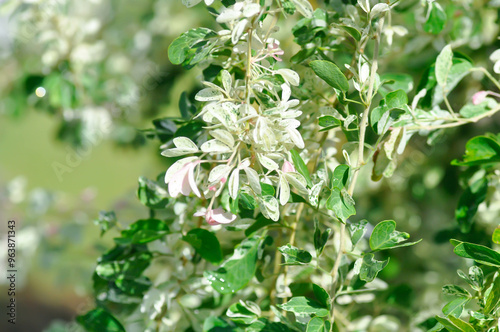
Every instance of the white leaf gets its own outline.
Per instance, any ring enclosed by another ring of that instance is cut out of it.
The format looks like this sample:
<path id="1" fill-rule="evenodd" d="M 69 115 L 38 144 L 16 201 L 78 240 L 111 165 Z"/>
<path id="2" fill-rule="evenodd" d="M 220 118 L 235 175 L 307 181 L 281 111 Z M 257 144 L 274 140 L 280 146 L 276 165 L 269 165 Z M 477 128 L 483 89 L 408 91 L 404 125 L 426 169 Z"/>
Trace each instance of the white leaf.
<path id="1" fill-rule="evenodd" d="M 281 85 L 282 91 L 282 102 L 284 102 L 288 101 L 291 95 L 291 90 L 289 85 L 287 84 L 283 84 Z"/>
<path id="2" fill-rule="evenodd" d="M 198 101 L 213 101 L 220 100 L 223 98 L 223 94 L 219 91 L 212 88 L 205 88 L 200 91 L 196 94 L 195 99 Z"/>
<path id="3" fill-rule="evenodd" d="M 303 149 L 305 147 L 303 139 L 300 133 L 297 129 L 291 127 L 287 127 L 287 129 L 286 129 L 292 141 L 299 149 Z"/>
<path id="4" fill-rule="evenodd" d="M 189 8 L 194 6 L 201 2 L 201 0 L 182 0 L 182 2 L 185 6 Z"/>
<path id="5" fill-rule="evenodd" d="M 300 192 L 302 193 L 306 193 L 308 192 L 306 187 L 307 183 L 305 179 L 301 174 L 293 172 L 286 172 L 288 173 L 284 173 L 284 175 L 288 182 Z"/>
<path id="6" fill-rule="evenodd" d="M 178 148 L 175 148 L 171 149 L 165 150 L 161 152 L 161 155 L 167 157 L 175 157 L 193 153 L 197 151 L 182 149 Z"/>
<path id="7" fill-rule="evenodd" d="M 300 82 L 300 78 L 298 74 L 294 71 L 289 69 L 282 68 L 284 69 L 278 69 L 277 72 L 279 74 L 290 84 L 294 86 L 298 86 Z"/>
<path id="8" fill-rule="evenodd" d="M 168 184 L 172 178 L 175 173 L 188 163 L 193 161 L 198 160 L 198 157 L 189 157 L 181 159 L 180 159 L 170 166 L 165 175 L 165 183 Z"/>
<path id="9" fill-rule="evenodd" d="M 228 181 L 228 187 L 231 198 L 236 199 L 237 195 L 238 195 L 239 183 L 239 169 L 235 169 L 232 173 Z"/>
<path id="10" fill-rule="evenodd" d="M 216 21 L 219 23 L 227 23 L 234 20 L 238 19 L 241 15 L 241 12 L 230 8 L 227 8 L 229 9 L 225 9 L 217 18 Z"/>
<path id="11" fill-rule="evenodd" d="M 200 148 L 203 152 L 208 153 L 225 153 L 230 152 L 232 151 L 230 147 L 216 139 L 212 139 L 202 144 Z"/>
<path id="12" fill-rule="evenodd" d="M 244 158 L 246 159 L 242 160 L 238 166 L 239 169 L 244 169 L 249 167 L 250 165 L 250 159 L 248 158 Z"/>
<path id="13" fill-rule="evenodd" d="M 264 209 L 262 211 L 265 216 L 270 218 L 271 220 L 276 221 L 279 219 L 279 204 L 276 198 L 272 196 L 268 195 L 263 197 L 262 196 L 262 201 Z"/>
<path id="14" fill-rule="evenodd" d="M 290 196 L 290 190 L 289 185 L 287 181 L 284 176 L 280 176 L 279 184 L 280 196 L 280 203 L 281 205 L 285 205 L 288 201 Z"/>
<path id="15" fill-rule="evenodd" d="M 194 152 L 198 152 L 198 148 L 196 144 L 190 139 L 186 137 L 177 137 L 173 139 L 173 142 L 176 147 L 180 149 L 191 150 Z"/>
<path id="16" fill-rule="evenodd" d="M 370 18 L 373 18 L 381 13 L 389 10 L 390 8 L 387 4 L 383 3 L 378 3 L 372 8 L 370 14 Z"/>
<path id="17" fill-rule="evenodd" d="M 229 94 L 230 91 L 232 87 L 232 79 L 231 75 L 227 70 L 223 70 L 221 74 L 222 82 L 223 85 L 226 92 Z"/>
<path id="18" fill-rule="evenodd" d="M 261 193 L 261 189 L 259 177 L 258 173 L 253 169 L 251 168 L 245 168 L 244 170 L 247 176 L 248 180 L 250 186 L 256 194 L 260 195 Z"/>
<path id="19" fill-rule="evenodd" d="M 261 154 L 258 154 L 259 160 L 262 166 L 271 171 L 279 169 L 279 168 L 278 164 L 271 159 Z"/>
<path id="20" fill-rule="evenodd" d="M 209 134 L 216 139 L 225 144 L 229 147 L 231 148 L 233 147 L 235 142 L 234 141 L 233 135 L 227 131 L 222 129 L 215 129 L 217 130 L 210 131 Z"/>
<path id="21" fill-rule="evenodd" d="M 233 44 L 237 44 L 244 32 L 248 22 L 248 19 L 243 19 L 235 25 L 234 29 L 232 31 L 231 40 Z"/>
<path id="22" fill-rule="evenodd" d="M 208 179 L 209 183 L 219 182 L 222 178 L 226 178 L 230 171 L 233 168 L 227 165 L 219 165 L 215 167 L 214 167 L 210 173 Z"/>
<path id="23" fill-rule="evenodd" d="M 312 6 L 309 2 L 308 0 L 293 0 L 291 1 L 295 4 L 296 8 L 299 12 L 300 13 L 307 18 L 311 18 L 313 15 L 313 11 L 314 11 Z"/>
<path id="24" fill-rule="evenodd" d="M 370 4 L 369 0 L 358 0 L 358 5 L 367 13 L 371 12 L 370 11 Z"/>
<path id="25" fill-rule="evenodd" d="M 318 198 L 323 185 L 323 181 L 320 181 L 320 182 L 314 185 L 311 189 L 309 195 L 309 200 L 311 204 L 311 205 L 316 206 L 318 205 Z"/>
<path id="26" fill-rule="evenodd" d="M 247 17 L 248 18 L 253 16 L 260 12 L 260 5 L 255 3 L 249 3 L 251 4 L 246 4 L 243 10 L 243 16 Z"/>
<path id="27" fill-rule="evenodd" d="M 451 71 L 452 63 L 453 53 L 450 45 L 446 45 L 437 57 L 435 67 L 435 73 L 436 79 L 439 85 L 443 87 L 446 86 L 448 76 L 450 69 Z"/>

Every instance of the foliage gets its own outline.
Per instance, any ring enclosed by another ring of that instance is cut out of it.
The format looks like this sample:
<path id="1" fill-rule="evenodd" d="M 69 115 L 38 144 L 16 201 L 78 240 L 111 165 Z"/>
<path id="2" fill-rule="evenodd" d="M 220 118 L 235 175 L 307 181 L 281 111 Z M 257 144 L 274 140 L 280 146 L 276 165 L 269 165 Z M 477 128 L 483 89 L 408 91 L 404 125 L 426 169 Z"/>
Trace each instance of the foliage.
<path id="1" fill-rule="evenodd" d="M 478 232 L 475 221 L 499 196 L 500 135 L 481 132 L 467 141 L 464 156 L 450 163 L 463 169 L 464 189 L 455 212 L 456 232 L 447 237 L 457 258 L 473 261 L 468 275 L 459 270 L 458 275 L 469 286 L 447 284 L 442 291 L 450 299 L 439 314 L 433 313 L 418 318 L 406 285 L 388 284 L 388 271 L 400 253 L 407 255 L 425 242 L 405 232 L 405 221 L 391 216 L 373 217 L 363 198 L 370 194 L 370 183 L 389 181 L 398 175 L 401 164 L 416 151 L 409 143 L 423 136 L 430 145 L 436 144 L 449 128 L 470 125 L 498 114 L 498 79 L 498 52 L 489 48 L 497 35 L 488 32 L 490 22 L 479 18 L 497 16 L 496 2 L 412 2 L 272 0 L 251 1 L 247 0 L 184 0 L 186 7 L 206 7 L 219 26 L 195 27 L 177 37 L 167 49 L 171 64 L 198 71 L 202 87 L 194 94 L 186 91 L 179 102 L 179 116 L 153 120 L 153 127 L 141 133 L 161 144 L 161 153 L 171 164 L 155 181 L 141 176 L 136 196 L 150 214 L 123 228 L 113 212 L 103 213 L 97 221 L 103 235 L 119 231 L 112 248 L 100 257 L 92 279 L 97 307 L 76 320 L 88 331 L 110 330 L 179 331 L 417 331 L 496 331 L 500 312 L 500 255 L 493 245 L 499 243 L 499 230 Z M 58 73 L 53 63 L 50 74 L 40 79 L 43 84 L 59 84 L 60 89 L 76 90 L 75 76 Z M 84 103 L 76 91 L 70 100 L 49 99 L 49 106 L 76 109 Z M 485 59 L 472 59 L 467 55 L 480 48 L 489 50 L 495 75 L 483 66 Z M 392 64 L 398 57 L 403 65 L 399 72 L 392 72 Z M 387 194 L 380 189 L 374 196 Z"/>

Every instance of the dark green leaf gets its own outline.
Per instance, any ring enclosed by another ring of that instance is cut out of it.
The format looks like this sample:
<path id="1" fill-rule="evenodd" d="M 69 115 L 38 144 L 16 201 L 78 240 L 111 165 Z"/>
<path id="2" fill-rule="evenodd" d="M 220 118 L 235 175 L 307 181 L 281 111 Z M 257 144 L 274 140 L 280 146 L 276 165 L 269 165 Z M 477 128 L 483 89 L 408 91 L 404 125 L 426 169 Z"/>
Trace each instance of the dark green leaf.
<path id="1" fill-rule="evenodd" d="M 487 265 L 500 267 L 500 253 L 497 252 L 489 248 L 484 246 L 460 241 L 456 240 L 449 240 L 455 246 L 454 251 L 458 256 L 475 260 L 476 262 Z"/>
<path id="2" fill-rule="evenodd" d="M 349 177 L 349 170 L 350 170 L 349 166 L 345 164 L 341 164 L 336 167 L 333 173 L 333 174 L 330 185 L 330 189 L 337 189 L 341 190 L 347 185 Z"/>
<path id="3" fill-rule="evenodd" d="M 210 316 L 204 322 L 203 327 L 203 331 L 206 332 L 232 332 L 234 331 L 232 327 L 224 319 L 220 317 Z"/>
<path id="4" fill-rule="evenodd" d="M 262 196 L 274 196 L 275 192 L 275 190 L 273 186 L 269 184 L 261 182 L 260 184 L 262 193 Z"/>
<path id="5" fill-rule="evenodd" d="M 276 222 L 270 219 L 265 218 L 264 216 L 260 215 L 254 223 L 249 227 L 245 230 L 245 236 L 249 236 L 260 229 L 272 224 L 276 224 Z"/>
<path id="6" fill-rule="evenodd" d="M 347 79 L 338 67 L 333 63 L 329 61 L 323 60 L 316 60 L 310 62 L 310 66 L 317 75 L 327 83 L 334 88 L 343 91 L 345 94 L 349 89 L 349 84 Z"/>
<path id="7" fill-rule="evenodd" d="M 131 243 L 138 244 L 151 242 L 158 239 L 162 237 L 168 233 L 169 229 L 167 225 L 164 221 L 157 219 L 141 219 L 130 225 L 129 229 L 121 231 L 122 238 L 114 239 L 121 244 L 126 244 Z"/>
<path id="8" fill-rule="evenodd" d="M 233 256 L 224 262 L 218 270 L 214 271 L 205 271 L 204 275 L 215 290 L 222 294 L 228 294 L 233 293 L 245 287 L 255 274 L 258 248 L 263 240 L 259 237 L 254 236 L 244 240 L 240 245 L 238 245 L 235 249 Z"/>
<path id="9" fill-rule="evenodd" d="M 192 245 L 198 254 L 203 258 L 213 264 L 218 264 L 223 258 L 222 251 L 218 240 L 216 236 L 211 232 L 207 230 L 199 228 L 196 228 L 189 231 L 183 238 L 184 241 Z"/>
<path id="10" fill-rule="evenodd" d="M 483 202 L 486 198 L 487 193 L 488 189 L 488 180 L 485 178 L 481 178 L 469 186 L 460 197 L 457 208 L 455 211 L 455 217 L 459 225 L 461 232 L 465 233 L 469 232 L 473 223 L 473 218 L 478 210 L 479 204 Z"/>
<path id="11" fill-rule="evenodd" d="M 110 332 L 125 332 L 125 330 L 121 323 L 112 315 L 105 310 L 100 308 L 97 308 L 82 315 L 77 317 L 76 320 L 86 331 L 93 332 L 99 332 L 103 331 Z"/>
<path id="12" fill-rule="evenodd" d="M 319 303 L 325 307 L 330 310 L 331 306 L 331 299 L 329 294 L 326 290 L 319 286 L 315 284 L 313 284 L 313 291 L 316 299 Z"/>

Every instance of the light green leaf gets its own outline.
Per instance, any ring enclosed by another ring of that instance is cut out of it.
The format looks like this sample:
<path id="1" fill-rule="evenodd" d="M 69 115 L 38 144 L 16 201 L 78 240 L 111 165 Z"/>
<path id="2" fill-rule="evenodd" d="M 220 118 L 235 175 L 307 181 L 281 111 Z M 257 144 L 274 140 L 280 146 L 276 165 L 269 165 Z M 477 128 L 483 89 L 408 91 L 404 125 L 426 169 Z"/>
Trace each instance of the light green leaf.
<path id="1" fill-rule="evenodd" d="M 436 60 L 435 69 L 435 73 L 438 84 L 444 88 L 447 83 L 449 73 L 453 64 L 452 60 L 453 58 L 453 52 L 450 45 L 446 45 L 442 50 L 438 56 Z"/>
<path id="2" fill-rule="evenodd" d="M 356 214 L 356 212 L 353 202 L 352 204 L 352 199 L 347 198 L 345 195 L 348 195 L 347 191 L 344 196 L 338 188 L 333 188 L 333 189 L 326 203 L 326 208 L 333 211 L 338 219 L 345 223 L 347 219 L 351 216 Z"/>
<path id="3" fill-rule="evenodd" d="M 461 297 L 453 300 L 448 303 L 443 307 L 442 311 L 446 316 L 450 316 L 459 317 L 462 313 L 466 304 L 470 301 L 470 298 L 466 297 Z"/>
<path id="4" fill-rule="evenodd" d="M 471 297 L 470 293 L 465 289 L 464 288 L 457 285 L 446 285 L 442 287 L 442 292 L 447 295 L 453 296 L 466 297 Z"/>
<path id="5" fill-rule="evenodd" d="M 310 253 L 306 251 L 293 246 L 289 244 L 287 244 L 287 245 L 279 247 L 278 250 L 282 253 L 285 258 L 285 265 L 296 265 L 305 264 L 309 263 L 312 259 L 312 257 Z"/>
<path id="6" fill-rule="evenodd" d="M 307 327 L 306 332 L 324 332 L 325 330 L 325 323 L 323 319 L 319 317 L 313 317 L 308 323 Z"/>
<path id="7" fill-rule="evenodd" d="M 376 251 L 396 248 L 414 245 L 415 244 L 421 241 L 421 240 L 414 242 L 408 243 L 401 243 L 410 238 L 408 233 L 396 231 L 396 222 L 392 220 L 387 220 L 381 222 L 376 225 L 370 237 L 369 244 L 372 251 Z"/>
<path id="8" fill-rule="evenodd" d="M 315 219 L 314 224 L 315 224 L 314 237 L 314 244 L 316 251 L 316 256 L 319 257 L 323 251 L 324 248 L 328 240 L 332 230 L 329 228 L 322 232 L 319 226 L 319 223 L 317 219 Z"/>
<path id="9" fill-rule="evenodd" d="M 343 91 L 344 93 L 348 91 L 349 87 L 348 80 L 337 66 L 333 63 L 329 61 L 323 60 L 316 60 L 311 62 L 310 61 L 310 66 L 317 75 L 327 83 L 334 88 Z"/>
<path id="10" fill-rule="evenodd" d="M 443 29 L 446 24 L 447 18 L 446 14 L 442 7 L 435 1 L 429 2 L 426 22 L 425 22 L 423 27 L 426 32 L 434 34 L 439 34 Z"/>
<path id="11" fill-rule="evenodd" d="M 184 62 L 188 56 L 189 53 L 193 51 L 193 46 L 194 46 L 207 38 L 213 37 L 218 35 L 213 31 L 206 28 L 195 28 L 197 29 L 192 29 L 182 34 L 171 43 L 168 49 L 168 56 L 170 60 L 174 65 L 178 65 Z M 190 55 L 194 57 L 194 54 Z"/>
<path id="12" fill-rule="evenodd" d="M 374 259 L 374 255 L 370 253 L 365 254 L 361 260 L 361 264 L 360 268 L 359 277 L 362 281 L 370 282 L 374 280 L 380 271 L 381 271 L 386 267 L 389 262 L 389 258 L 384 261 L 379 261 Z"/>
<path id="13" fill-rule="evenodd" d="M 486 299 L 486 303 L 484 309 L 485 314 L 493 314 L 500 304 L 500 275 L 497 274 L 491 286 L 491 290 Z"/>
<path id="14" fill-rule="evenodd" d="M 283 310 L 299 314 L 306 314 L 311 315 L 313 314 L 319 317 L 324 317 L 328 315 L 329 311 L 323 306 L 319 303 L 308 298 L 302 296 L 298 297 L 294 297 L 290 299 L 287 303 L 281 305 L 277 305 Z"/>
<path id="15" fill-rule="evenodd" d="M 309 170 L 308 170 L 306 165 L 303 160 L 300 156 L 298 152 L 292 149 L 290 152 L 294 166 L 298 173 L 300 173 L 305 179 L 309 187 L 312 187 L 313 184 L 310 175 Z"/>
<path id="16" fill-rule="evenodd" d="M 254 236 L 244 240 L 240 245 L 238 245 L 235 249 L 233 256 L 224 262 L 218 270 L 214 271 L 205 271 L 204 275 L 215 290 L 222 294 L 228 294 L 233 293 L 245 287 L 255 274 L 258 248 L 263 239 L 259 237 Z"/>
<path id="17" fill-rule="evenodd" d="M 215 235 L 211 232 L 207 230 L 199 228 L 196 228 L 189 231 L 183 238 L 184 241 L 192 245 L 193 247 L 200 256 L 211 263 L 216 264 L 220 263 L 223 258 L 222 252 L 219 241 Z"/>
<path id="18" fill-rule="evenodd" d="M 368 223 L 368 221 L 364 219 L 356 223 L 352 223 L 348 225 L 348 227 L 351 237 L 351 241 L 354 247 L 356 245 L 366 232 L 366 226 Z"/>
<path id="19" fill-rule="evenodd" d="M 463 162 L 456 160 L 452 160 L 452 165 L 465 166 L 473 166 L 492 163 L 496 163 L 500 162 L 500 143 L 496 140 L 490 137 L 486 136 L 476 136 L 468 141 L 466 144 L 466 149 L 465 154 L 463 158 Z"/>
<path id="20" fill-rule="evenodd" d="M 494 231 L 492 237 L 492 241 L 496 244 L 500 244 L 500 224 Z"/>

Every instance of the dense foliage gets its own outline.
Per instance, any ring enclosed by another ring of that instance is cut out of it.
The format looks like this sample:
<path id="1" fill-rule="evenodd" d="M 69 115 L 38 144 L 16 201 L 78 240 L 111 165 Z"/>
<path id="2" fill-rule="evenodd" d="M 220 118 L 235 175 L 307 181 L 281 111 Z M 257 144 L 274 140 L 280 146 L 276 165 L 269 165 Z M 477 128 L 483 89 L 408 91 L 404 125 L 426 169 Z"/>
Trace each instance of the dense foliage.
<path id="1" fill-rule="evenodd" d="M 147 209 L 144 218 L 124 226 L 114 212 L 102 212 L 97 221 L 103 237 L 115 231 L 114 246 L 99 258 L 92 280 L 97 307 L 77 318 L 78 324 L 90 331 L 499 331 L 500 303 L 500 240 L 499 216 L 500 182 L 500 136 L 498 132 L 500 52 L 497 48 L 499 2 L 492 1 L 404 1 L 210 0 L 182 0 L 188 11 L 203 8 L 207 23 L 180 34 L 168 47 L 168 60 L 184 70 L 197 71 L 200 86 L 181 94 L 178 116 L 155 119 L 152 127 L 136 133 L 158 143 L 170 166 L 154 179 L 140 177 L 136 196 Z M 44 105 L 51 110 L 81 108 L 113 99 L 113 90 L 99 89 L 100 76 L 79 82 L 76 50 L 69 58 L 41 57 L 48 69 L 42 81 L 50 88 L 51 84 L 68 85 L 73 99 L 66 101 L 53 96 Z M 423 211 L 425 198 L 441 202 L 435 186 L 452 178 L 451 191 L 460 191 L 454 216 L 445 211 Z M 453 131 L 474 127 L 458 140 L 463 156 L 456 159 L 446 149 Z M 455 217 L 454 227 L 421 226 L 435 231 L 436 236 L 418 230 L 421 225 Z M 436 271 L 445 302 L 440 301 L 435 288 L 428 287 L 429 271 Z M 468 270 L 454 277 L 448 272 L 458 259 Z M 80 91 L 92 87 L 99 91 L 84 100 Z M 101 58 L 91 56 L 84 66 L 100 65 Z M 124 84 L 122 73 L 111 73 L 117 84 Z M 460 183 L 446 174 L 460 174 Z M 63 127 L 71 123 L 65 115 Z M 111 76 L 107 69 L 98 73 Z"/>

